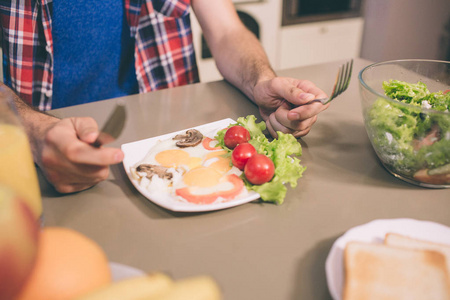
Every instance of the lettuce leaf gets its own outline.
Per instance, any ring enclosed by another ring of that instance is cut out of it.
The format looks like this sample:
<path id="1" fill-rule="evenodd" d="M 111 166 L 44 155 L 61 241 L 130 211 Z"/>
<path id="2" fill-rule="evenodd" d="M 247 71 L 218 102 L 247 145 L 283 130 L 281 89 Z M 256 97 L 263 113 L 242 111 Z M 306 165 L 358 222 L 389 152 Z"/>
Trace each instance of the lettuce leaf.
<path id="1" fill-rule="evenodd" d="M 435 110 L 442 111 L 448 111 L 450 108 L 450 93 L 445 93 L 442 91 L 431 93 L 423 82 L 412 83 L 396 80 L 383 81 L 383 88 L 385 92 L 386 96 L 398 101 L 421 107 L 426 106 Z"/>

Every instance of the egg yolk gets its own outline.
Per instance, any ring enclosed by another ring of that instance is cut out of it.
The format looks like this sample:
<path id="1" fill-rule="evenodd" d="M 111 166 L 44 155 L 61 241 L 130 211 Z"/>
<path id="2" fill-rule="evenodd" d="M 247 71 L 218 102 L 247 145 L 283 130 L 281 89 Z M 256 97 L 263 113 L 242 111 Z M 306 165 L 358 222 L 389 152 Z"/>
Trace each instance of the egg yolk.
<path id="1" fill-rule="evenodd" d="M 214 168 L 208 167 L 200 167 L 191 170 L 184 175 L 183 178 L 184 183 L 189 186 L 204 187 L 208 187 L 213 186 L 219 183 L 219 181 L 223 174 Z"/>
<path id="2" fill-rule="evenodd" d="M 213 168 L 222 173 L 222 174 L 228 172 L 232 167 L 231 163 L 231 159 L 226 157 L 221 157 L 221 155 L 228 153 L 224 150 L 220 151 L 216 151 L 209 153 L 205 156 L 205 161 L 206 161 L 213 158 L 216 160 L 210 164 L 209 163 L 209 167 Z"/>
<path id="3" fill-rule="evenodd" d="M 197 167 L 201 165 L 202 159 L 198 157 L 192 157 L 185 151 L 178 149 L 171 150 L 167 150 L 159 152 L 155 157 L 155 160 L 161 165 L 168 168 L 175 168 L 181 165 L 185 165 L 192 169 Z"/>
<path id="4" fill-rule="evenodd" d="M 214 151 L 209 153 L 205 156 L 205 160 L 206 160 L 216 157 L 223 155 L 227 153 L 225 150 L 220 150 L 222 151 Z"/>
<path id="5" fill-rule="evenodd" d="M 228 158 L 218 157 L 216 161 L 210 164 L 209 168 L 210 167 L 214 169 L 223 174 L 229 171 L 232 167 L 230 163 L 231 163 L 231 160 Z"/>

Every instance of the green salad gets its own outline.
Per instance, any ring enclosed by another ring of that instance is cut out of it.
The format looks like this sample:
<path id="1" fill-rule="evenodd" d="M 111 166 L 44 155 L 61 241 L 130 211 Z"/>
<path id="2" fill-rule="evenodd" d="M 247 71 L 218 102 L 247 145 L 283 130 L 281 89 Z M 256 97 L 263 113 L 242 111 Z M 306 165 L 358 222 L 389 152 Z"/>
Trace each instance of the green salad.
<path id="1" fill-rule="evenodd" d="M 375 148 L 383 163 L 405 176 L 412 177 L 422 181 L 422 176 L 429 177 L 439 177 L 437 183 L 450 183 L 450 117 L 449 113 L 450 105 L 450 92 L 430 92 L 423 82 L 411 83 L 396 80 L 384 81 L 383 86 L 386 96 L 399 102 L 411 104 L 407 106 L 379 97 L 366 113 L 367 127 Z M 433 183 L 434 179 L 425 178 L 425 182 Z"/>
<path id="2" fill-rule="evenodd" d="M 270 181 L 260 185 L 253 185 L 246 179 L 244 173 L 241 176 L 248 190 L 252 190 L 258 193 L 263 201 L 272 202 L 278 204 L 282 204 L 286 195 L 287 189 L 285 184 L 289 183 L 292 188 L 296 187 L 298 179 L 301 177 L 306 168 L 300 164 L 300 159 L 294 156 L 301 156 L 302 152 L 302 148 L 300 144 L 293 135 L 277 132 L 279 138 L 269 141 L 263 132 L 266 128 L 265 122 L 261 122 L 257 123 L 255 115 L 250 115 L 246 117 L 241 117 L 237 119 L 237 123 L 230 124 L 229 127 L 218 132 L 215 138 L 220 146 L 227 151 L 231 155 L 232 150 L 225 146 L 224 138 L 226 130 L 232 126 L 239 125 L 244 127 L 250 132 L 250 140 L 247 142 L 253 145 L 258 153 L 263 154 L 270 158 L 273 162 L 275 167 L 275 172 L 274 176 Z"/>

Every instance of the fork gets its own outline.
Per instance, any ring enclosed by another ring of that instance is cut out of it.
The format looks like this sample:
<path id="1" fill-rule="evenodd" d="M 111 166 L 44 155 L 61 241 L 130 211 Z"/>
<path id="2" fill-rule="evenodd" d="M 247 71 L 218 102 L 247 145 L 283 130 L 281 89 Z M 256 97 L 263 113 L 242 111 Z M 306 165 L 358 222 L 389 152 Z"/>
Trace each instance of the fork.
<path id="1" fill-rule="evenodd" d="M 334 99 L 342 93 L 348 88 L 350 82 L 352 71 L 353 63 L 353 59 L 351 59 L 351 60 L 341 65 L 338 71 L 336 78 L 336 80 L 331 96 L 327 98 L 315 99 L 311 101 L 310 102 L 310 103 L 315 102 L 319 102 L 323 104 L 324 105 L 328 103 Z"/>

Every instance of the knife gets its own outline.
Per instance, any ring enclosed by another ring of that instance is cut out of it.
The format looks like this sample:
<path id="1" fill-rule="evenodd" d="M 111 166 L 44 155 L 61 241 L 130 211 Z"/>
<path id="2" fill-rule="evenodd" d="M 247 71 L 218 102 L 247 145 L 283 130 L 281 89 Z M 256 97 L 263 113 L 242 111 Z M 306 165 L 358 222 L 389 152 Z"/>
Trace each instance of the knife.
<path id="1" fill-rule="evenodd" d="M 98 137 L 94 143 L 92 143 L 93 146 L 98 148 L 102 145 L 112 142 L 119 137 L 123 129 L 126 119 L 126 113 L 125 106 L 123 102 L 117 102 L 116 106 L 114 110 L 109 117 L 102 128 Z"/>

